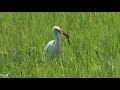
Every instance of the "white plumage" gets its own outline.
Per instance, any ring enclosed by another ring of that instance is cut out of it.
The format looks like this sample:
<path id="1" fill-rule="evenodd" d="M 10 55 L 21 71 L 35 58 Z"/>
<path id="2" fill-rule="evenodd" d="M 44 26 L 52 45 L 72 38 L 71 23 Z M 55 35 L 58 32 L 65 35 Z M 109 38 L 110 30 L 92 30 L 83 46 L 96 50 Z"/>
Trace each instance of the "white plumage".
<path id="1" fill-rule="evenodd" d="M 59 58 L 60 54 L 60 39 L 58 33 L 59 33 L 63 34 L 64 32 L 59 28 L 61 27 L 56 26 L 55 25 L 52 29 L 54 40 L 52 40 L 49 42 L 48 43 L 44 49 L 43 56 L 42 57 L 43 61 L 45 58 L 51 59 L 55 58 Z"/>

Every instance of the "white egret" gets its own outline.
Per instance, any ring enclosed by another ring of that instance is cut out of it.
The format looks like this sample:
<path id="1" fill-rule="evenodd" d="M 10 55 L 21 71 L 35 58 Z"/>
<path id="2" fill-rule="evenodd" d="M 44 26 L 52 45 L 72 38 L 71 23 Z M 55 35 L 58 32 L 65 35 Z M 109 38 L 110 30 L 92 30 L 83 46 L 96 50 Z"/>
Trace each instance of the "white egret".
<path id="1" fill-rule="evenodd" d="M 54 40 L 52 40 L 49 42 L 48 43 L 44 49 L 43 56 L 42 55 L 42 60 L 46 58 L 44 57 L 46 57 L 50 59 L 57 58 L 59 58 L 60 54 L 60 39 L 58 33 L 60 33 L 67 37 L 68 34 L 67 34 L 60 29 L 60 27 L 56 26 L 55 25 L 52 29 L 52 33 L 53 33 Z"/>

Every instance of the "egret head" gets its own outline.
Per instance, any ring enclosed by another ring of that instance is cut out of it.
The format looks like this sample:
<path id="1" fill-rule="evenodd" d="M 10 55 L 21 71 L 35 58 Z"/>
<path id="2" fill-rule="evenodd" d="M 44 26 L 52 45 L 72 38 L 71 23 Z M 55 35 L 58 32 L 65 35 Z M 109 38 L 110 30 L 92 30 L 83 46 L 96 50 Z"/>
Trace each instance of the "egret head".
<path id="1" fill-rule="evenodd" d="M 55 34 L 56 33 L 61 32 L 61 31 L 60 27 L 56 26 L 54 26 L 52 30 Z"/>
<path id="2" fill-rule="evenodd" d="M 53 33 L 57 34 L 58 32 L 62 34 L 66 37 L 67 34 L 62 30 L 61 30 L 59 26 L 54 26 L 52 30 L 53 32 Z"/>
<path id="3" fill-rule="evenodd" d="M 57 34 L 58 32 L 64 35 L 65 37 L 66 38 L 67 38 L 69 43 L 70 43 L 69 39 L 69 35 L 63 31 L 61 30 L 59 26 L 54 26 L 52 30 L 53 32 L 53 34 Z"/>

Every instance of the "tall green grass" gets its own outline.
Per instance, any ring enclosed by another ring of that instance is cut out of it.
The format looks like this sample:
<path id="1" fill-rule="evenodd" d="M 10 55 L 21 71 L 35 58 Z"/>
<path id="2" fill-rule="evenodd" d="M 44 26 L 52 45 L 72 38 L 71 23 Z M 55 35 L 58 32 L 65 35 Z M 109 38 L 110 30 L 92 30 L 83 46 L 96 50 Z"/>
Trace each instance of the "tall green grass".
<path id="1" fill-rule="evenodd" d="M 67 78 L 102 78 L 120 77 L 120 13 L 116 12 L 61 12 L 1 12 L 0 15 L 0 74 L 5 75 L 9 73 L 8 77 L 11 78 Z M 52 31 L 52 27 L 56 25 L 60 26 L 63 30 L 69 34 L 70 38 L 71 45 L 68 44 L 66 39 L 60 34 L 61 46 L 61 50 L 62 52 L 59 61 L 53 60 L 52 61 L 46 60 L 46 63 L 41 60 L 45 45 L 51 40 L 53 39 Z M 1 78 L 4 76 L 0 76 Z"/>

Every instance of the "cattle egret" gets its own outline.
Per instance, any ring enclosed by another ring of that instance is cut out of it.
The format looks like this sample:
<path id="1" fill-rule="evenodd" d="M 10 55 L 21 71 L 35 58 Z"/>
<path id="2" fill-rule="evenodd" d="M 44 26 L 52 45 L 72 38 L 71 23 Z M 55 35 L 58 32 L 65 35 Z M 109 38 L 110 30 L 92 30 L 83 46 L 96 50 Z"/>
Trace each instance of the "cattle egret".
<path id="1" fill-rule="evenodd" d="M 50 59 L 56 58 L 59 59 L 60 53 L 60 39 L 58 33 L 60 33 L 64 35 L 66 37 L 68 37 L 68 34 L 67 34 L 60 29 L 60 27 L 56 26 L 55 25 L 52 29 L 52 33 L 53 33 L 54 40 L 52 40 L 49 42 L 48 43 L 44 49 L 43 56 L 42 55 L 42 60 L 44 60 L 46 56 L 49 60 Z"/>

